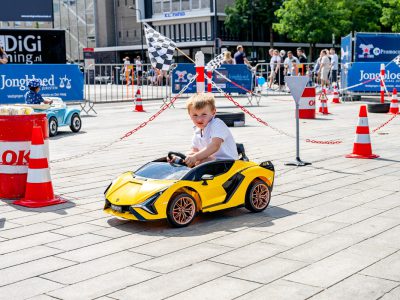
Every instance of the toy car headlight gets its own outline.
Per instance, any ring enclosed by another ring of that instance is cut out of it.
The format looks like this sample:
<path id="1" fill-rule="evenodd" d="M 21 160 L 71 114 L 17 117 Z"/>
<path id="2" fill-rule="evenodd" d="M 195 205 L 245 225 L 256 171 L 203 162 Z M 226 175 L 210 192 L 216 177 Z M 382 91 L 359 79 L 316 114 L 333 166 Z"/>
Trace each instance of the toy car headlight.
<path id="1" fill-rule="evenodd" d="M 149 213 L 154 215 L 158 213 L 154 205 L 157 200 L 167 188 L 166 188 L 162 190 L 161 190 L 154 194 L 143 202 L 139 204 L 134 205 L 131 207 L 137 208 L 141 208 Z"/>

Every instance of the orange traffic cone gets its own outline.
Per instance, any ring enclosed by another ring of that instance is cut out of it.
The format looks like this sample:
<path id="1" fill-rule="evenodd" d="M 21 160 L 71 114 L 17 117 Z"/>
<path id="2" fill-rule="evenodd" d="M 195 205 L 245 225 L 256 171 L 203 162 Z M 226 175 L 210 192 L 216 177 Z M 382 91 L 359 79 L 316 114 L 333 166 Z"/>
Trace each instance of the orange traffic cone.
<path id="1" fill-rule="evenodd" d="M 362 105 L 360 108 L 358 123 L 356 130 L 356 134 L 353 149 L 353 153 L 346 155 L 347 158 L 354 158 L 371 159 L 379 157 L 379 155 L 372 154 L 372 148 L 370 138 L 368 121 L 366 105 Z"/>
<path id="2" fill-rule="evenodd" d="M 145 112 L 143 108 L 141 95 L 139 94 L 141 94 L 140 89 L 138 89 L 135 96 L 135 111 L 138 112 Z"/>
<path id="3" fill-rule="evenodd" d="M 390 106 L 389 114 L 397 114 L 399 113 L 399 109 L 397 95 L 397 90 L 398 89 L 394 88 L 392 94 L 392 98 Z"/>
<path id="4" fill-rule="evenodd" d="M 326 93 L 326 89 L 322 89 L 322 91 L 319 97 L 319 101 L 321 102 L 321 106 L 319 108 L 319 113 L 325 114 L 329 114 L 328 109 L 328 101 Z"/>
<path id="5" fill-rule="evenodd" d="M 337 89 L 337 85 L 335 83 L 334 88 L 332 102 L 333 103 L 340 104 L 339 94 Z"/>
<path id="6" fill-rule="evenodd" d="M 34 126 L 32 133 L 32 138 L 30 150 L 30 156 L 28 166 L 28 171 L 26 189 L 24 198 L 13 202 L 13 204 L 34 208 L 58 204 L 66 202 L 66 200 L 54 195 L 46 153 L 46 147 L 44 143 L 43 134 L 40 127 Z"/>

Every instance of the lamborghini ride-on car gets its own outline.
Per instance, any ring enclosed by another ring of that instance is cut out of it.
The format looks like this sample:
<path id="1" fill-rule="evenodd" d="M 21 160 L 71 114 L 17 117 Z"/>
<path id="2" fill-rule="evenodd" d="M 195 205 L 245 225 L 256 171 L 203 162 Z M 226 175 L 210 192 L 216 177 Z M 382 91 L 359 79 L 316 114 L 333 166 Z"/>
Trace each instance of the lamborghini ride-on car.
<path id="1" fill-rule="evenodd" d="M 148 163 L 134 172 L 125 172 L 113 181 L 105 191 L 105 202 L 104 211 L 115 216 L 127 219 L 143 221 L 162 219 L 167 219 L 173 227 L 183 227 L 189 225 L 199 212 L 211 212 L 233 207 L 245 206 L 249 210 L 253 212 L 261 212 L 269 205 L 274 179 L 274 165 L 269 161 L 258 164 L 248 161 L 242 144 L 238 144 L 238 151 L 241 157 L 239 160 L 220 160 L 203 163 L 193 168 L 189 168 L 183 163 L 184 155 L 173 152 L 167 153 L 170 158 L 180 156 L 181 160 L 175 159 L 175 163 L 169 163 L 165 157 Z"/>

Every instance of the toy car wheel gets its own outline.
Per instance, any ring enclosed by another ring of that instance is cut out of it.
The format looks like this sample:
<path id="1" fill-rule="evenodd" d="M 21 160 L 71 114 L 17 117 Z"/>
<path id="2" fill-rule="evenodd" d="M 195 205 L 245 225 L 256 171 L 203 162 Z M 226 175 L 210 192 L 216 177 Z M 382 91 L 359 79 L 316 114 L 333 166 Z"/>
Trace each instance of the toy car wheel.
<path id="1" fill-rule="evenodd" d="M 79 132 L 81 128 L 81 120 L 80 116 L 76 113 L 74 113 L 71 118 L 71 123 L 70 128 L 72 132 Z"/>
<path id="2" fill-rule="evenodd" d="M 177 227 L 184 227 L 188 225 L 192 222 L 195 217 L 196 213 L 196 202 L 194 198 L 190 195 L 186 193 L 181 193 L 174 197 L 171 201 L 168 206 L 167 213 L 167 217 L 168 221 L 172 226 Z"/>
<path id="3" fill-rule="evenodd" d="M 257 179 L 251 184 L 247 192 L 245 204 L 245 207 L 249 210 L 253 212 L 260 212 L 267 208 L 269 204 L 271 195 L 270 190 L 267 184 L 261 180 Z"/>
<path id="4" fill-rule="evenodd" d="M 58 131 L 58 123 L 56 118 L 55 117 L 51 117 L 48 122 L 49 126 L 49 136 L 52 137 L 57 135 Z"/>

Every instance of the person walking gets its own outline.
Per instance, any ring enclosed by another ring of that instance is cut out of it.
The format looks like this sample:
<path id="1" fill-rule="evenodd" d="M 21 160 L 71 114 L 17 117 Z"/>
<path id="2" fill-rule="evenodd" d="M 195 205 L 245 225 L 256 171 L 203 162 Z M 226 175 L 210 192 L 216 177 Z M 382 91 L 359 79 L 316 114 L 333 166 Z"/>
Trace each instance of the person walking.
<path id="1" fill-rule="evenodd" d="M 276 77 L 279 76 L 279 71 L 281 62 L 281 58 L 277 49 L 274 49 L 272 59 L 271 57 L 270 64 L 270 69 L 271 71 L 269 81 L 268 88 L 271 89 L 273 84 L 274 84 Z"/>

